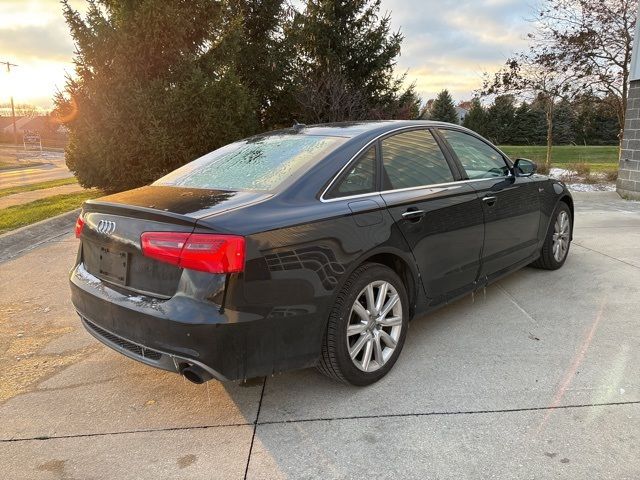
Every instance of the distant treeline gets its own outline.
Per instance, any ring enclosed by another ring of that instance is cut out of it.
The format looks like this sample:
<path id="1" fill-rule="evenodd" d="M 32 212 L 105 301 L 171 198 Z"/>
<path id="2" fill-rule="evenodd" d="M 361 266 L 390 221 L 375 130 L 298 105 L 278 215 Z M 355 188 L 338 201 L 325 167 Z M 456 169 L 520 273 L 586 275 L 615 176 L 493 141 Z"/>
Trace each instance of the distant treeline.
<path id="1" fill-rule="evenodd" d="M 468 113 L 462 123 L 466 127 L 501 145 L 545 145 L 547 140 L 547 126 L 544 105 L 538 100 L 518 104 L 512 95 L 497 96 L 491 105 L 483 106 L 479 100 L 473 100 Z M 582 95 L 571 101 L 563 100 L 556 105 L 553 112 L 553 145 L 577 144 L 584 145 L 618 145 L 620 128 L 615 109 L 611 102 L 593 95 Z"/>

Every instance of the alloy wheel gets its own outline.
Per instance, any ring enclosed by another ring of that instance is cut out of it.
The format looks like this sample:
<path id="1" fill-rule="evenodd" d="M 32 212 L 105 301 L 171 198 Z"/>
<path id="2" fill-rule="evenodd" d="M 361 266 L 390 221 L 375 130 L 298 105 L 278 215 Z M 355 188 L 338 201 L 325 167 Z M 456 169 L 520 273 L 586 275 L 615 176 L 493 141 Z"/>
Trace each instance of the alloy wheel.
<path id="1" fill-rule="evenodd" d="M 373 372 L 383 367 L 392 356 L 396 348 L 402 328 L 402 304 L 398 293 L 391 283 L 384 281 L 374 281 L 366 286 L 357 297 L 351 309 L 346 335 L 347 345 L 350 357 L 357 368 L 365 372 Z"/>
<path id="2" fill-rule="evenodd" d="M 570 237 L 570 221 L 569 214 L 565 211 L 561 209 L 556 219 L 554 227 L 552 252 L 556 262 L 562 262 L 566 255 L 569 247 Z"/>

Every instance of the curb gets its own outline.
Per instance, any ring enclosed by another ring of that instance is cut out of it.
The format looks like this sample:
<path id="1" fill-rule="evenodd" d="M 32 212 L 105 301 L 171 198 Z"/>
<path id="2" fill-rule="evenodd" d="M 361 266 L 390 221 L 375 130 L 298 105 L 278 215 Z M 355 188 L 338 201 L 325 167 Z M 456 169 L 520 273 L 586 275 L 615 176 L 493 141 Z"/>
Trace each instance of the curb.
<path id="1" fill-rule="evenodd" d="M 41 245 L 72 232 L 81 208 L 74 210 L 22 227 L 0 235 L 0 263 L 7 261 L 31 250 Z"/>

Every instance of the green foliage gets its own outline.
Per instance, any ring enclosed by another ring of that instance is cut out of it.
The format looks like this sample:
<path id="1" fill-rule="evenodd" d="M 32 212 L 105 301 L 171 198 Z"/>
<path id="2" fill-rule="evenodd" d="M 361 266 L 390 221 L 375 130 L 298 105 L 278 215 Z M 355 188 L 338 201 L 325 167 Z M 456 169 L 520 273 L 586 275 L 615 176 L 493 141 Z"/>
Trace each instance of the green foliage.
<path id="1" fill-rule="evenodd" d="M 463 122 L 463 126 L 472 130 L 483 136 L 487 136 L 487 112 L 478 98 L 474 98 L 470 109 Z"/>
<path id="2" fill-rule="evenodd" d="M 294 76 L 297 103 L 296 118 L 308 123 L 379 118 L 415 117 L 419 100 L 412 86 L 402 91 L 404 77 L 395 78 L 394 70 L 403 37 L 399 32 L 391 32 L 390 15 L 380 15 L 381 0 L 307 0 L 302 10 L 296 12 L 285 30 L 291 42 L 295 47 Z"/>
<path id="3" fill-rule="evenodd" d="M 113 191 L 141 186 L 211 150 L 259 131 L 290 126 L 294 118 L 307 123 L 382 118 L 416 118 L 420 102 L 413 86 L 403 88 L 405 77 L 396 78 L 394 71 L 403 35 L 391 32 L 389 15 L 380 15 L 380 0 L 308 0 L 299 11 L 285 0 L 88 0 L 87 14 L 83 17 L 63 0 L 64 15 L 76 45 L 76 71 L 56 99 L 56 116 L 70 131 L 66 154 L 67 164 L 83 186 Z"/>
<path id="4" fill-rule="evenodd" d="M 456 124 L 458 123 L 458 117 L 453 100 L 447 89 L 441 91 L 433 102 L 429 114 L 429 119 Z"/>
<path id="5" fill-rule="evenodd" d="M 66 154 L 67 164 L 84 187 L 96 187 L 109 191 L 128 189 L 148 183 L 198 156 L 255 131 L 258 127 L 254 114 L 255 96 L 239 81 L 234 62 L 240 40 L 236 26 L 240 20 L 222 3 L 205 0 L 165 2 L 156 0 L 99 0 L 90 4 L 85 19 L 64 1 L 64 13 L 76 45 L 76 76 L 68 79 L 65 91 L 56 97 L 56 111 L 71 132 Z"/>
<path id="6" fill-rule="evenodd" d="M 495 98 L 494 102 L 489 108 L 487 112 L 487 135 L 490 140 L 496 144 L 505 143 L 509 143 L 512 137 L 512 131 L 515 118 L 515 98 L 511 95 L 500 95 Z"/>
<path id="7" fill-rule="evenodd" d="M 515 111 L 515 115 L 514 122 L 509 143 L 525 145 L 541 145 L 545 143 L 546 127 L 545 115 L 544 111 L 537 108 L 533 108 L 533 106 L 524 101 Z"/>

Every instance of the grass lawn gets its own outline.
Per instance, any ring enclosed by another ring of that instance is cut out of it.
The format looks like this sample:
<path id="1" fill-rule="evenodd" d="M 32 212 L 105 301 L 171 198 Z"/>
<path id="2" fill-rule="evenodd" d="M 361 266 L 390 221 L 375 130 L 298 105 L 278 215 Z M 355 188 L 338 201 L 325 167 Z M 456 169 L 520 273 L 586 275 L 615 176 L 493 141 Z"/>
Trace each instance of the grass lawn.
<path id="1" fill-rule="evenodd" d="M 618 161 L 619 153 L 618 146 L 576 146 L 569 145 L 565 146 L 553 146 L 551 165 L 561 167 L 565 164 L 589 163 L 592 171 L 615 170 L 618 168 Z M 513 159 L 520 157 L 527 158 L 539 163 L 544 163 L 546 156 L 546 146 L 501 146 L 500 148 Z"/>
<path id="2" fill-rule="evenodd" d="M 13 194 L 43 189 L 72 184 L 78 183 L 74 176 L 69 178 L 48 181 L 37 183 L 21 186 L 5 188 L 0 190 L 0 197 L 2 197 Z"/>
<path id="3" fill-rule="evenodd" d="M 85 200 L 103 195 L 100 191 L 91 190 L 87 192 L 82 192 L 71 194 L 58 195 L 38 200 L 24 204 L 10 207 L 0 210 L 0 233 L 2 233 L 37 222 L 56 215 L 79 208 Z"/>

